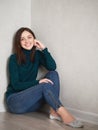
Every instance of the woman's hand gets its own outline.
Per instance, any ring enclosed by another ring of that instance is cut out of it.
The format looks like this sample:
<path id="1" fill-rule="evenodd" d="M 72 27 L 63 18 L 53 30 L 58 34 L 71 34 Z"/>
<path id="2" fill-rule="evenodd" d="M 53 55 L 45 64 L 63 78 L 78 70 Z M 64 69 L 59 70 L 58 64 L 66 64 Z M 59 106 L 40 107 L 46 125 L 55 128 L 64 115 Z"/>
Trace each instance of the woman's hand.
<path id="1" fill-rule="evenodd" d="M 44 78 L 40 80 L 39 83 L 49 83 L 54 84 L 50 79 Z"/>
<path id="2" fill-rule="evenodd" d="M 34 44 L 38 49 L 43 50 L 45 49 L 45 46 L 39 41 L 35 39 L 34 42 L 35 40 L 35 44 Z"/>

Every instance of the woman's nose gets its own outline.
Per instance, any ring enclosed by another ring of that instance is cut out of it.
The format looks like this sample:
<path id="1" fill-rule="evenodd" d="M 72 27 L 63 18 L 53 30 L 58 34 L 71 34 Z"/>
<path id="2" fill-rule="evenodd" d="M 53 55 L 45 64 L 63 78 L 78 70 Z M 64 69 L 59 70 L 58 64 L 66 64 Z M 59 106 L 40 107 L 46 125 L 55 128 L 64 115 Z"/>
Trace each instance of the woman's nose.
<path id="1" fill-rule="evenodd" d="M 25 39 L 25 42 L 28 42 L 28 39 Z"/>

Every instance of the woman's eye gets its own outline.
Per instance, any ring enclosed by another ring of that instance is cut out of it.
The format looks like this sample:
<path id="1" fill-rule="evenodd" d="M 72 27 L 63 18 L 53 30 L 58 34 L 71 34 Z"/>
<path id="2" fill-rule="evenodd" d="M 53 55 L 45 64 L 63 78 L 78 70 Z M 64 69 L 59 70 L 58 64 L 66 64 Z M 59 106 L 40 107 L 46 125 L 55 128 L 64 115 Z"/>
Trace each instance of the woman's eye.
<path id="1" fill-rule="evenodd" d="M 32 36 L 28 37 L 30 39 L 33 37 L 30 37 Z"/>
<path id="2" fill-rule="evenodd" d="M 23 39 L 22 37 L 21 41 L 25 40 Z"/>

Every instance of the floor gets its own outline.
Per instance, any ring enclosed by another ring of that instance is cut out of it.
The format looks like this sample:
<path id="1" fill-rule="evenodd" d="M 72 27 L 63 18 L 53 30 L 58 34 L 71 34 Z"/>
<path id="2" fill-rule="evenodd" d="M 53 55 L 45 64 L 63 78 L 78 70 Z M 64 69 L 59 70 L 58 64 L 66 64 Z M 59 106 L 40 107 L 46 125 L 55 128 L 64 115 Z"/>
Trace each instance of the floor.
<path id="1" fill-rule="evenodd" d="M 77 129 L 69 127 L 58 121 L 51 120 L 49 119 L 47 114 L 38 112 L 29 113 L 21 115 L 12 114 L 7 112 L 1 112 L 0 115 L 0 130 L 98 130 L 98 125 L 97 125 L 86 123 L 83 124 L 85 125 L 84 128 L 75 128 Z"/>

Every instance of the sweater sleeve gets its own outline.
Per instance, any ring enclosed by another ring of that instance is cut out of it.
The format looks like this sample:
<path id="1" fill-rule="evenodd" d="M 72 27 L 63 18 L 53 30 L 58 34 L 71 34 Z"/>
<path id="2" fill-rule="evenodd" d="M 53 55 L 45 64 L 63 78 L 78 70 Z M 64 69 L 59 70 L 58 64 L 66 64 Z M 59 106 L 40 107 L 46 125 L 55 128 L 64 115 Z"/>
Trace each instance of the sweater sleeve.
<path id="1" fill-rule="evenodd" d="M 47 70 L 51 71 L 56 69 L 56 63 L 52 56 L 51 55 L 47 48 L 43 49 L 45 50 L 40 51 L 40 64 L 44 66 Z"/>
<path id="2" fill-rule="evenodd" d="M 39 82 L 39 80 L 35 80 L 30 82 L 21 82 L 19 79 L 19 73 L 17 64 L 14 57 L 13 58 L 13 54 L 10 58 L 9 63 L 9 69 L 10 81 L 13 88 L 16 92 L 18 92 L 26 89 L 33 86 L 34 85 L 38 84 Z"/>

